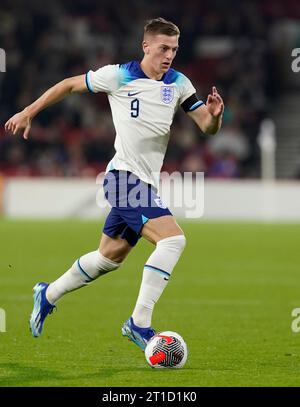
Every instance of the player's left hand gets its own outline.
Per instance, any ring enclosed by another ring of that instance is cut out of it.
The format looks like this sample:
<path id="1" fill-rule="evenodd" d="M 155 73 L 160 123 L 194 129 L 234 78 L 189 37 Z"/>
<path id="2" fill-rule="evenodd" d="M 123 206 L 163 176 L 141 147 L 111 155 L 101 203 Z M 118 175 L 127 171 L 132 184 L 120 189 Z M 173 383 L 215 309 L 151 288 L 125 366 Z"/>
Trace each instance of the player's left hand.
<path id="1" fill-rule="evenodd" d="M 212 89 L 212 94 L 209 94 L 206 103 L 207 108 L 209 112 L 213 117 L 217 117 L 223 114 L 224 108 L 224 103 L 215 86 L 213 86 Z"/>

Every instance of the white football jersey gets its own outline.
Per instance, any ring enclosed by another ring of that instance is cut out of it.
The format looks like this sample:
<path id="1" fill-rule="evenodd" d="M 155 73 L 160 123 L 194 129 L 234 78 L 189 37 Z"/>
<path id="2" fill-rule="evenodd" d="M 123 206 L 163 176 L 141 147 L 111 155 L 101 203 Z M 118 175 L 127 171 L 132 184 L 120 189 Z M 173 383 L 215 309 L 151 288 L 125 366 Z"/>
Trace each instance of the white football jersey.
<path id="1" fill-rule="evenodd" d="M 115 170 L 126 170 L 132 172 L 142 180 L 153 185 L 158 189 L 160 173 L 169 140 L 170 128 L 175 113 L 179 105 L 196 92 L 189 79 L 181 73 L 173 69 L 169 69 L 160 80 L 149 79 L 142 70 L 138 61 L 132 61 L 125 64 L 107 65 L 95 71 L 90 70 L 86 75 L 87 88 L 92 92 L 107 92 L 112 114 L 113 121 L 116 131 L 116 136 L 114 145 L 116 153 L 108 165 L 106 171 Z M 200 100 L 196 106 L 203 104 Z"/>

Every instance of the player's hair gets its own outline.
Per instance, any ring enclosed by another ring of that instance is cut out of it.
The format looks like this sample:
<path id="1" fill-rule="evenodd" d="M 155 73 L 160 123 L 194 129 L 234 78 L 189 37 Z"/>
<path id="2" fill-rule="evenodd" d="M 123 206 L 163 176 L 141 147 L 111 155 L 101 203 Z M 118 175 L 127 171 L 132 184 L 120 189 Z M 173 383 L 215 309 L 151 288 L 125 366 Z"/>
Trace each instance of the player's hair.
<path id="1" fill-rule="evenodd" d="M 163 18 L 159 17 L 159 18 L 152 19 L 147 21 L 146 25 L 144 27 L 144 35 L 149 34 L 155 35 L 160 34 L 162 34 L 170 36 L 180 35 L 180 31 L 178 27 L 173 23 L 170 21 L 168 21 Z"/>

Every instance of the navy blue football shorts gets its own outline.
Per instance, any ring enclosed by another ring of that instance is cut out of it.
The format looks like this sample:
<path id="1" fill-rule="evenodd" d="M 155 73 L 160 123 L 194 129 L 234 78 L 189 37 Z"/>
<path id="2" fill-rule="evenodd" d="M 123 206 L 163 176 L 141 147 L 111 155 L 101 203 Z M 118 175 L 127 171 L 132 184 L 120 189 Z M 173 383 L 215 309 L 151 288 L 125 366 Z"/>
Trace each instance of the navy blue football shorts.
<path id="1" fill-rule="evenodd" d="M 163 204 L 154 187 L 150 184 L 145 183 L 132 173 L 127 171 L 112 170 L 107 173 L 104 179 L 103 187 L 105 196 L 112 208 L 106 219 L 105 224 L 103 229 L 103 233 L 111 237 L 121 236 L 121 238 L 126 239 L 131 246 L 135 246 L 141 236 L 140 233 L 143 226 L 149 219 L 157 218 L 163 216 L 172 214 L 168 208 Z"/>

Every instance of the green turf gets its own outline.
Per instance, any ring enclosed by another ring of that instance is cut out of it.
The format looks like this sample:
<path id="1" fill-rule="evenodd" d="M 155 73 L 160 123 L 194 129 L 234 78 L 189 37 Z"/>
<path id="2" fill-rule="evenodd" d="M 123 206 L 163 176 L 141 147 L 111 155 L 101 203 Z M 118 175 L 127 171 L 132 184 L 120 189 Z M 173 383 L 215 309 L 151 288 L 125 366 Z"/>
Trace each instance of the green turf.
<path id="1" fill-rule="evenodd" d="M 133 344 L 123 338 L 120 331 L 122 323 L 130 315 L 136 300 L 144 263 L 153 248 L 149 243 L 141 241 L 129 256 L 122 269 L 105 276 L 90 286 L 68 295 L 59 302 L 57 312 L 47 319 L 44 334 L 38 339 L 32 338 L 28 329 L 28 319 L 32 306 L 32 286 L 38 281 L 50 281 L 62 274 L 79 255 L 96 249 L 101 226 L 97 222 L 65 221 L 34 222 L 0 220 L 0 255 L 0 307 L 6 310 L 7 332 L 0 334 L 0 386 L 300 386 L 300 335 L 291 331 L 291 310 L 300 306 L 299 250 L 300 225 L 212 223 L 182 223 L 188 242 L 185 252 L 154 312 L 153 325 L 159 330 L 175 330 L 184 337 L 189 347 L 188 361 L 183 369 L 175 370 L 152 369 L 147 365 L 142 352 Z"/>

